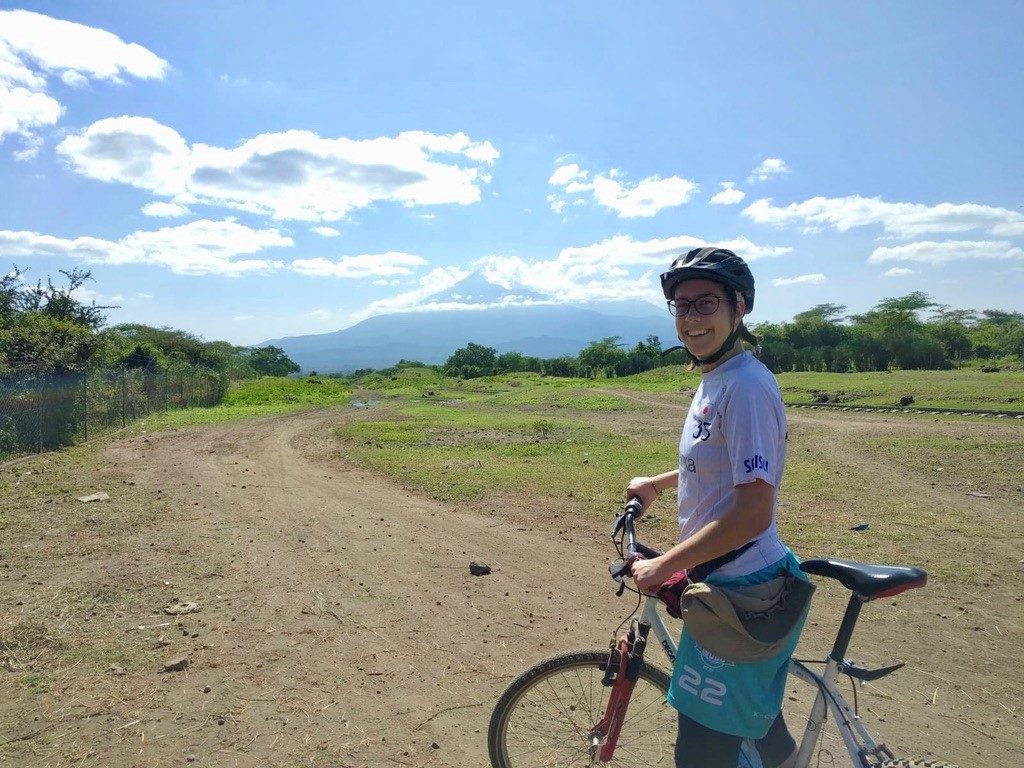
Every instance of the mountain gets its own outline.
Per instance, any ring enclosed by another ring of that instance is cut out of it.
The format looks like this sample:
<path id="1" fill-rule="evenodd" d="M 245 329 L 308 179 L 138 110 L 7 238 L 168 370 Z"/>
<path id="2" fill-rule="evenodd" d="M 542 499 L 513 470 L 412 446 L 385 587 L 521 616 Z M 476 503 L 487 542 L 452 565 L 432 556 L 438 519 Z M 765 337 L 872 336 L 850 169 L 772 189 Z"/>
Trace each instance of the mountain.
<path id="1" fill-rule="evenodd" d="M 362 368 L 384 368 L 404 359 L 434 364 L 442 363 L 457 349 L 474 342 L 495 348 L 500 353 L 513 351 L 546 358 L 576 353 L 592 341 L 616 335 L 629 347 L 653 334 L 659 336 L 667 347 L 675 340 L 672 319 L 667 313 L 656 313 L 651 306 L 615 305 L 578 307 L 569 305 L 513 307 L 496 309 L 398 313 L 372 317 L 348 328 L 331 333 L 280 338 L 264 342 L 281 348 L 304 370 L 324 373 L 347 372 Z"/>

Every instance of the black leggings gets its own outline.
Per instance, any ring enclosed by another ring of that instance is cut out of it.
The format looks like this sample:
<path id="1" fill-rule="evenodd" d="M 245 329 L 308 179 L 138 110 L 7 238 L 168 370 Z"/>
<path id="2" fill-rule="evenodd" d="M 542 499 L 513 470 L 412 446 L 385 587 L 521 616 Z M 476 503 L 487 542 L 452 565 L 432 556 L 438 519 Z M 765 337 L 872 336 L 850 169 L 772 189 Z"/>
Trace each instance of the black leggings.
<path id="1" fill-rule="evenodd" d="M 680 713 L 677 741 L 675 747 L 675 758 L 676 768 L 737 768 L 743 738 L 710 729 Z M 765 737 L 754 742 L 765 768 L 775 768 L 791 755 L 796 746 L 780 712 L 771 725 Z"/>

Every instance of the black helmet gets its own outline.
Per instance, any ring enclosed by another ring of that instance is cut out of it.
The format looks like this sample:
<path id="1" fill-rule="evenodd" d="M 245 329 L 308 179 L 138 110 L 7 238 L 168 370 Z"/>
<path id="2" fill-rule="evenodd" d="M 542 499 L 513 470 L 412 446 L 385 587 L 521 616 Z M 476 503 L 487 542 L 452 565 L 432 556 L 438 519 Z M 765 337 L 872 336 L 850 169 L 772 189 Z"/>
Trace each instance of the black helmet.
<path id="1" fill-rule="evenodd" d="M 731 251 L 723 248 L 706 247 L 694 249 L 674 260 L 668 271 L 661 275 L 661 283 L 666 300 L 674 299 L 674 290 L 680 282 L 692 279 L 706 279 L 718 282 L 741 293 L 744 299 L 747 313 L 753 308 L 755 292 L 753 276 L 744 260 Z"/>

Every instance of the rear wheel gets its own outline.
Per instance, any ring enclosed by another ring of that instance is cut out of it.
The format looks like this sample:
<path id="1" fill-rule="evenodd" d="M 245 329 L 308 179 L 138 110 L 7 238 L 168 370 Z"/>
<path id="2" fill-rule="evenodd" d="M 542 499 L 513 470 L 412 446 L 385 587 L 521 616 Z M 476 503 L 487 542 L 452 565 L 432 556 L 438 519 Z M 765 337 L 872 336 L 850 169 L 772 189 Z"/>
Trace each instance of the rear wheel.
<path id="1" fill-rule="evenodd" d="M 644 663 L 632 694 L 613 760 L 606 764 L 598 762 L 596 744 L 603 743 L 603 734 L 593 734 L 592 729 L 603 717 L 611 688 L 601 685 L 608 653 L 600 651 L 580 651 L 557 656 L 537 664 L 515 680 L 500 698 L 492 715 L 488 735 L 489 755 L 493 768 L 529 768 L 533 766 L 549 768 L 605 765 L 627 767 L 659 766 L 666 768 L 674 765 L 674 744 L 677 728 L 677 713 L 665 700 L 670 678 L 665 671 Z"/>

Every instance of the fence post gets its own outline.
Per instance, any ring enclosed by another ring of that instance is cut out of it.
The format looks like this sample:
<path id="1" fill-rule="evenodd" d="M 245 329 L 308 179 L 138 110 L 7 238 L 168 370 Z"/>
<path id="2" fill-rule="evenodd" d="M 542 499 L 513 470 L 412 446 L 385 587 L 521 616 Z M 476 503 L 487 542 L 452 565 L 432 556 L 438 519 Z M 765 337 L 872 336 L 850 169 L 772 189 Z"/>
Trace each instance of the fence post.
<path id="1" fill-rule="evenodd" d="M 84 428 L 84 438 L 86 442 L 89 439 L 88 432 L 89 409 L 88 402 L 88 371 L 83 369 L 83 377 L 82 381 L 83 387 L 83 396 Z"/>
<path id="2" fill-rule="evenodd" d="M 127 389 L 127 385 L 125 368 L 121 368 L 121 406 L 122 427 L 124 428 L 126 425 Z"/>
<path id="3" fill-rule="evenodd" d="M 36 393 L 37 415 L 38 442 L 37 453 L 43 453 L 43 417 L 42 412 L 43 392 L 40 378 L 37 374 L 36 380 L 37 384 Z"/>

